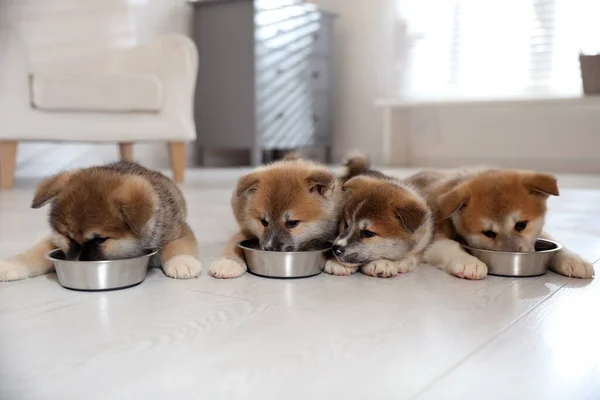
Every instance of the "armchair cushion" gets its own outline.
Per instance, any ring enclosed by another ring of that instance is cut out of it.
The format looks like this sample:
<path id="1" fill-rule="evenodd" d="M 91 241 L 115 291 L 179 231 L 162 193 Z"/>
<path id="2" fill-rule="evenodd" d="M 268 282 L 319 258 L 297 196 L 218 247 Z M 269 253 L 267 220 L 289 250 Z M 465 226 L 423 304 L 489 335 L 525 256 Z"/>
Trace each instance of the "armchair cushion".
<path id="1" fill-rule="evenodd" d="M 156 76 L 148 74 L 104 73 L 40 72 L 30 75 L 30 99 L 33 107 L 42 111 L 125 113 L 137 112 L 156 113 L 163 108 L 163 88 L 161 82 Z"/>

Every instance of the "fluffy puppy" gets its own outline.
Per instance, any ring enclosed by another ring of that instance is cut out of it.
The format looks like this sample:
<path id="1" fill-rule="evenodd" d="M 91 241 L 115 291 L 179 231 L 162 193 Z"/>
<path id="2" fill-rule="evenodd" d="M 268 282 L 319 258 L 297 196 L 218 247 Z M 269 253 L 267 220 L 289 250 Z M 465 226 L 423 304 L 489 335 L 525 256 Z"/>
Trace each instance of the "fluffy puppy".
<path id="1" fill-rule="evenodd" d="M 67 259 L 85 261 L 104 260 L 135 257 L 143 255 L 149 250 L 159 250 L 158 254 L 150 261 L 153 266 L 161 265 L 166 275 L 175 278 L 190 278 L 198 276 L 201 270 L 201 263 L 196 259 L 197 248 L 194 234 L 186 222 L 186 206 L 182 193 L 172 181 L 160 173 L 149 170 L 135 163 L 123 161 L 107 165 L 63 172 L 45 179 L 37 188 L 32 203 L 32 208 L 39 208 L 50 203 L 49 220 L 52 234 L 21 254 L 7 260 L 0 260 L 0 280 L 13 280 L 36 276 L 52 271 L 54 265 L 43 256 L 49 251 L 59 247 Z"/>
<path id="2" fill-rule="evenodd" d="M 350 158 L 346 164 L 346 174 L 341 178 L 343 195 L 341 203 L 340 233 L 335 241 L 332 249 L 336 259 L 329 260 L 325 267 L 325 272 L 337 275 L 350 275 L 360 267 L 364 274 L 379 277 L 390 277 L 402 273 L 412 271 L 416 266 L 423 251 L 431 239 L 433 230 L 432 214 L 424 198 L 410 185 L 370 169 L 368 158 L 361 156 L 355 156 Z"/>
<path id="3" fill-rule="evenodd" d="M 549 196 L 559 196 L 559 191 L 556 178 L 549 174 L 527 171 L 480 169 L 442 172 L 438 171 L 425 171 L 412 176 L 407 180 L 426 194 L 430 205 L 435 210 L 436 226 L 436 237 L 425 253 L 424 261 L 430 264 L 439 266 L 449 273 L 462 278 L 473 279 L 483 279 L 487 274 L 487 267 L 483 262 L 469 254 L 461 247 L 460 242 L 465 243 L 473 247 L 491 250 L 527 252 L 533 251 L 537 237 L 549 237 L 543 230 L 547 207 L 546 203 Z M 594 273 L 592 264 L 573 252 L 563 248 L 554 259 L 550 269 L 560 274 L 580 278 L 592 278 Z"/>
<path id="4" fill-rule="evenodd" d="M 228 242 L 220 258 L 211 265 L 210 274 L 217 278 L 234 278 L 243 274 L 247 269 L 243 254 L 236 245 L 239 241 L 247 239 L 258 239 L 261 249 L 272 251 L 295 251 L 321 248 L 327 243 L 331 243 L 336 236 L 338 222 L 336 176 L 323 166 L 294 156 L 259 168 L 240 178 L 232 195 L 231 202 L 232 208 L 240 229 Z"/>

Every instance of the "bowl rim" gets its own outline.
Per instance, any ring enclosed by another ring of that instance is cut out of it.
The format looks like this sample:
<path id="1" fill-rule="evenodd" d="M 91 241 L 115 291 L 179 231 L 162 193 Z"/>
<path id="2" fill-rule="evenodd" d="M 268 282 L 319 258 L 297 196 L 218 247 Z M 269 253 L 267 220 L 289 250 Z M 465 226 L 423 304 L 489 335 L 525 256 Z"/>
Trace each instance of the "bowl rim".
<path id="1" fill-rule="evenodd" d="M 143 256 L 135 257 L 120 259 L 102 260 L 90 261 L 83 261 L 71 260 L 59 259 L 51 256 L 52 254 L 58 251 L 62 251 L 61 249 L 55 248 L 45 254 L 45 258 L 52 261 L 57 261 L 69 263 L 85 264 L 89 265 L 97 263 L 112 263 L 127 260 L 132 260 L 145 258 L 154 256 L 158 253 L 158 249 L 152 250 L 148 250 L 149 252 Z"/>
<path id="2" fill-rule="evenodd" d="M 323 253 L 331 250 L 331 247 L 326 248 L 321 250 L 299 251 L 280 251 L 282 252 L 274 251 L 270 251 L 252 248 L 244 245 L 241 243 L 256 239 L 246 239 L 236 243 L 237 247 L 238 247 L 244 250 L 247 250 L 259 253 L 275 254 L 279 254 L 283 255 L 288 254 L 304 254 L 319 253 Z"/>
<path id="3" fill-rule="evenodd" d="M 467 249 L 473 250 L 484 253 L 503 254 L 514 255 L 533 255 L 543 253 L 551 253 L 559 251 L 563 249 L 563 247 L 560 243 L 553 240 L 542 238 L 536 238 L 536 244 L 538 241 L 547 242 L 553 244 L 557 247 L 556 248 L 547 250 L 528 252 L 517 252 L 499 251 L 483 249 L 473 247 L 463 244 L 461 246 Z"/>

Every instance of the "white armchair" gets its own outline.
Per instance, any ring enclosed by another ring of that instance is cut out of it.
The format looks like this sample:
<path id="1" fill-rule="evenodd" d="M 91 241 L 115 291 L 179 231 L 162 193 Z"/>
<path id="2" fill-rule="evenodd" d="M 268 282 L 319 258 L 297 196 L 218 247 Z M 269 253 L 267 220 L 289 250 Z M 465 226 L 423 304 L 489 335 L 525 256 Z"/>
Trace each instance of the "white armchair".
<path id="1" fill-rule="evenodd" d="M 71 56 L 32 67 L 28 55 L 28 48 L 15 29 L 0 28 L 0 186 L 7 189 L 13 186 L 18 143 L 24 141 L 119 142 L 122 159 L 131 159 L 133 142 L 167 142 L 175 181 L 182 182 L 185 166 L 185 143 L 194 140 L 196 136 L 193 114 L 193 103 L 198 62 L 197 50 L 193 42 L 185 36 L 177 34 L 164 35 L 146 44 L 84 56 Z"/>

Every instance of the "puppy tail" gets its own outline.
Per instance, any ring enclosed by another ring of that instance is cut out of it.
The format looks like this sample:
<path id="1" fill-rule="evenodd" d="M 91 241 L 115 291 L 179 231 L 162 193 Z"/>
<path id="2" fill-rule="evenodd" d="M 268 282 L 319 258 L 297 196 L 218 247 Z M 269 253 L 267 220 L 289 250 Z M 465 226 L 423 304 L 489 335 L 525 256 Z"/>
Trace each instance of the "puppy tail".
<path id="1" fill-rule="evenodd" d="M 348 156 L 344 164 L 344 179 L 347 180 L 353 177 L 364 174 L 370 170 L 371 164 L 369 157 L 364 155 L 357 151 L 352 151 Z"/>
<path id="2" fill-rule="evenodd" d="M 297 151 L 293 151 L 291 152 L 286 154 L 282 159 L 282 160 L 289 161 L 294 161 L 302 159 L 302 155 Z"/>

